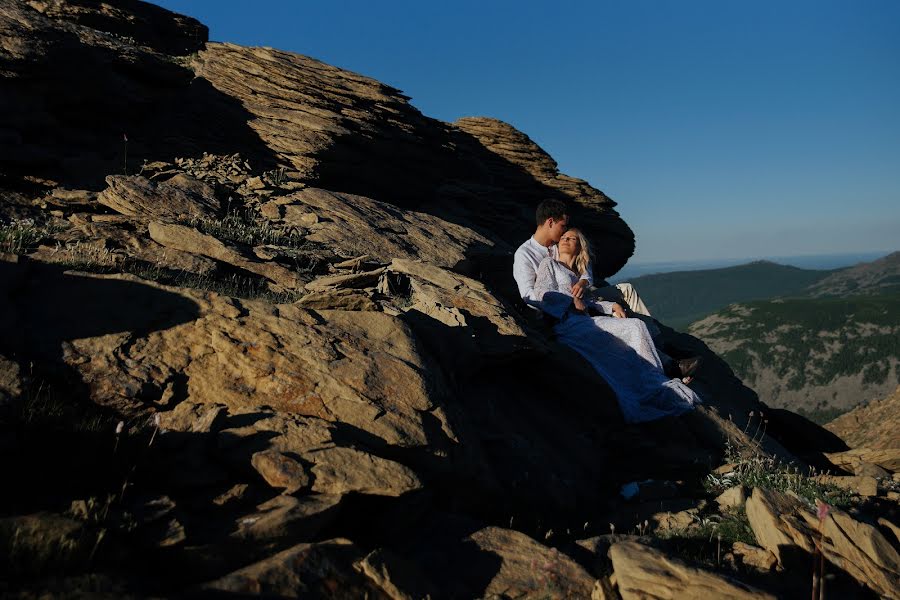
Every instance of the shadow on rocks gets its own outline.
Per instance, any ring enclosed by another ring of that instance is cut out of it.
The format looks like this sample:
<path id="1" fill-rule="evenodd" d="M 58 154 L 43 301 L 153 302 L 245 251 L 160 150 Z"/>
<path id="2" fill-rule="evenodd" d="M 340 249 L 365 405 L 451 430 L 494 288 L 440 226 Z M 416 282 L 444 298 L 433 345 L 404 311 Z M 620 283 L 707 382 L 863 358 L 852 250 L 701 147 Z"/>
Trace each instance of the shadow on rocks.
<path id="1" fill-rule="evenodd" d="M 67 345 L 76 340 L 112 334 L 124 334 L 134 341 L 152 331 L 163 330 L 196 319 L 199 315 L 199 307 L 190 299 L 140 282 L 68 272 L 62 267 L 35 262 L 15 256 L 12 260 L 0 260 L 0 309 L 0 353 L 24 363 L 30 362 L 46 370 L 54 379 L 67 382 L 69 397 L 87 400 L 91 396 L 78 373 L 66 359 Z"/>

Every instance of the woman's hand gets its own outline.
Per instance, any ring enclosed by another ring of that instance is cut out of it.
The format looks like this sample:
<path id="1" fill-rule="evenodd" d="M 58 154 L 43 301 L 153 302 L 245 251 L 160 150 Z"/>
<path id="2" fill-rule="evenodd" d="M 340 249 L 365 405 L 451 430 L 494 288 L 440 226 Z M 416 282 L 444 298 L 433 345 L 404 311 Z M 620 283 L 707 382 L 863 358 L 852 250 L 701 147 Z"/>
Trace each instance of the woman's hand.
<path id="1" fill-rule="evenodd" d="M 588 282 L 586 279 L 579 279 L 572 287 L 572 293 L 573 297 L 579 299 L 583 297 L 584 289 L 587 286 Z"/>
<path id="2" fill-rule="evenodd" d="M 615 318 L 626 318 L 625 312 L 622 306 L 617 303 L 613 303 L 611 310 L 612 314 Z"/>

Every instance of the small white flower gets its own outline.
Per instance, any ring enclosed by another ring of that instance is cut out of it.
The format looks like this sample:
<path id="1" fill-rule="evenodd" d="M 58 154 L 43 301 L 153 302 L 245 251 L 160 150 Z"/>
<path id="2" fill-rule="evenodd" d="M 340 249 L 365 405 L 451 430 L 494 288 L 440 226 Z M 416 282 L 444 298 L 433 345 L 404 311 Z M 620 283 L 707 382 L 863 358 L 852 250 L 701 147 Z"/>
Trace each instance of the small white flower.
<path id="1" fill-rule="evenodd" d="M 153 418 L 153 422 L 156 427 L 159 428 L 161 420 L 160 419 L 160 414 L 156 413 Z"/>
<path id="2" fill-rule="evenodd" d="M 116 435 L 120 435 L 123 431 L 124 427 L 124 421 L 119 421 L 116 427 L 115 431 Z"/>

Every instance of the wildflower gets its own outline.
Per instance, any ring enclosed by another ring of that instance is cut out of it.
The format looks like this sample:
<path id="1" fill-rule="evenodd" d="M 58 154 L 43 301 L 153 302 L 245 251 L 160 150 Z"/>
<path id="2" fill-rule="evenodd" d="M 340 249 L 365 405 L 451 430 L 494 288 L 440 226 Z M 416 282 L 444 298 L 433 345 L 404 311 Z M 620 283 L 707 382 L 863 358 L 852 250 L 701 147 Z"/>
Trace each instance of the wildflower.
<path id="1" fill-rule="evenodd" d="M 830 505 L 820 500 L 816 499 L 817 512 L 817 516 L 820 523 L 824 522 L 830 512 Z"/>
<path id="2" fill-rule="evenodd" d="M 119 421 L 116 427 L 115 432 L 117 436 L 121 434 L 123 432 L 124 426 L 124 421 Z"/>

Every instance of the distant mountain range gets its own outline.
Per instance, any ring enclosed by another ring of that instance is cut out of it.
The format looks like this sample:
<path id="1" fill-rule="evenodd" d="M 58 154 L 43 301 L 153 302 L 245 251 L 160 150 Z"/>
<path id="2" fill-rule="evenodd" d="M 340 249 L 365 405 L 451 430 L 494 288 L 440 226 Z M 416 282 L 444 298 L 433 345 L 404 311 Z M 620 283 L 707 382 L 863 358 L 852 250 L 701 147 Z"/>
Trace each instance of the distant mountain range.
<path id="1" fill-rule="evenodd" d="M 676 329 L 686 329 L 688 325 L 733 303 L 767 299 L 777 297 L 804 294 L 809 287 L 838 272 L 833 270 L 808 270 L 767 261 L 757 261 L 748 264 L 723 268 L 655 274 L 638 277 L 631 280 L 655 317 L 662 322 Z"/>
<path id="2" fill-rule="evenodd" d="M 690 324 L 703 318 L 730 304 L 783 297 L 819 297 L 882 293 L 900 290 L 900 252 L 895 252 L 880 259 L 840 269 L 823 270 L 805 269 L 764 260 L 736 266 L 711 269 L 671 272 L 640 276 L 630 280 L 658 320 L 676 329 L 686 329 Z"/>
<path id="3" fill-rule="evenodd" d="M 772 406 L 788 408 L 823 423 L 859 405 L 888 396 L 900 382 L 900 251 L 878 260 L 833 272 L 794 271 L 798 280 L 806 278 L 806 287 L 782 293 L 781 297 L 731 304 L 693 323 L 689 328 L 690 333 L 702 339 L 726 360 L 739 376 L 759 394 L 761 399 Z M 726 269 L 733 278 L 750 273 L 756 279 L 731 282 L 727 290 L 735 293 L 753 286 L 748 281 L 777 288 L 779 274 L 786 275 L 791 268 L 766 263 L 746 265 L 747 269 Z M 701 284 L 722 279 L 722 273 L 714 273 Z M 648 295 L 642 284 L 641 294 Z"/>

